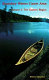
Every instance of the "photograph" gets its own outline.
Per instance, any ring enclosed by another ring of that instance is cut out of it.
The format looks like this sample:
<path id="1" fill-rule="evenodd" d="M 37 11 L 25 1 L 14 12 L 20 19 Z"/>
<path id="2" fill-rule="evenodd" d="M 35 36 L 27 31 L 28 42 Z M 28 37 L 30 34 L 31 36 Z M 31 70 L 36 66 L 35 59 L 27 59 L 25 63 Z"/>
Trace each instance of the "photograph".
<path id="1" fill-rule="evenodd" d="M 49 1 L 47 0 L 0 0 L 0 80 L 49 80 Z"/>

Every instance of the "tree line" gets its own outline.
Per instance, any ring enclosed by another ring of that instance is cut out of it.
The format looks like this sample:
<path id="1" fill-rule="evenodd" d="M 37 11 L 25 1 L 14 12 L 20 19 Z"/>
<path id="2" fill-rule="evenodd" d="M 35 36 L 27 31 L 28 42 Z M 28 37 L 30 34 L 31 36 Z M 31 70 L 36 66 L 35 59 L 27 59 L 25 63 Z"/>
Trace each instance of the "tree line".
<path id="1" fill-rule="evenodd" d="M 2 11 L 0 8 L 0 22 L 26 22 L 24 21 L 28 22 L 26 21 L 33 22 L 49 22 L 49 19 L 45 19 L 44 17 L 44 19 L 40 18 L 33 18 L 29 16 L 17 14 L 12 12 L 14 11 L 12 11 L 13 9 L 12 5 L 11 7 L 8 11 L 7 13 L 7 5 L 5 5 L 5 7 Z"/>

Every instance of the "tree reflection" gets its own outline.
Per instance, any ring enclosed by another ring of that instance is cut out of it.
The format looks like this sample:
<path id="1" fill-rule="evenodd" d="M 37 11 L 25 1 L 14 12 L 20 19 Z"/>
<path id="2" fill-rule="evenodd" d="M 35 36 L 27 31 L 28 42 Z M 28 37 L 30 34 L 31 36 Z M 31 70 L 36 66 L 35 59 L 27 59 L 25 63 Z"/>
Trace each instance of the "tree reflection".
<path id="1" fill-rule="evenodd" d="M 12 35 L 13 33 L 13 23 L 1 23 L 0 26 L 0 33 L 3 32 L 5 32 L 8 37 L 9 31 Z"/>

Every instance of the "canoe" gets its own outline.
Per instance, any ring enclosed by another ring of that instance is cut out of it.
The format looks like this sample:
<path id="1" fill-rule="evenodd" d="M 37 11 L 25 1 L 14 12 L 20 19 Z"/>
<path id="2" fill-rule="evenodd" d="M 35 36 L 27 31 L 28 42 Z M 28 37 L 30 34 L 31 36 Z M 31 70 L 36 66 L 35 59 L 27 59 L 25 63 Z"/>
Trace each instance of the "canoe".
<path id="1" fill-rule="evenodd" d="M 7 76 L 8 78 L 8 80 L 10 79 L 11 80 L 16 76 L 26 69 L 29 65 L 33 63 L 37 57 L 42 51 L 44 46 L 44 41 L 42 40 L 39 41 L 30 46 L 22 55 L 16 64 L 12 65 L 11 67 L 7 72 L 6 78 Z"/>
<path id="2" fill-rule="evenodd" d="M 19 61 L 14 65 L 18 65 L 23 64 L 33 59 L 34 58 L 39 54 L 40 54 L 43 49 L 44 45 L 44 41 L 42 40 L 39 41 L 30 46 L 23 54 L 20 58 Z"/>

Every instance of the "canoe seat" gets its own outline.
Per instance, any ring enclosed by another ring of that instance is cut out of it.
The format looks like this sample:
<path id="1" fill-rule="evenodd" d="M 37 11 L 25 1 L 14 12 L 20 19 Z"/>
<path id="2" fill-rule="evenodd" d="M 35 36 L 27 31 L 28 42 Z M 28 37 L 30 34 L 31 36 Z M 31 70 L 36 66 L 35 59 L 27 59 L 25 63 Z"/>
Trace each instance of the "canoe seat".
<path id="1" fill-rule="evenodd" d="M 25 56 L 25 60 L 27 60 L 33 57 L 35 53 L 33 53 L 29 51 L 28 51 L 26 55 Z"/>
<path id="2" fill-rule="evenodd" d="M 37 49 L 33 47 L 30 49 L 30 52 L 35 53 L 37 53 Z"/>

